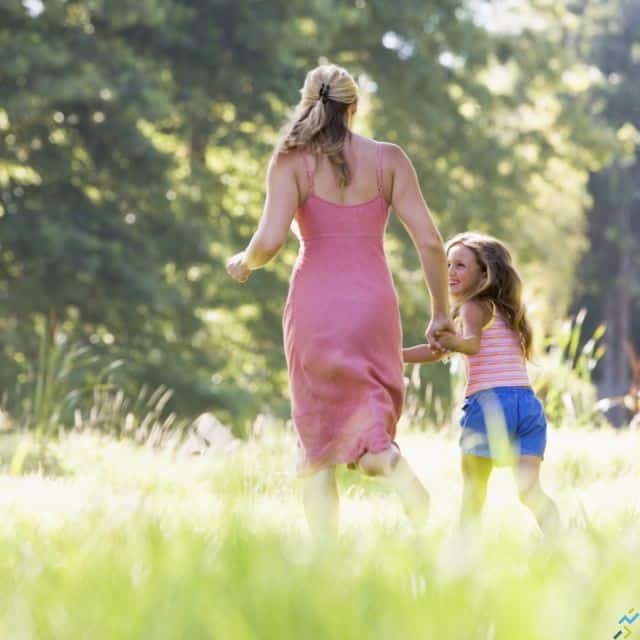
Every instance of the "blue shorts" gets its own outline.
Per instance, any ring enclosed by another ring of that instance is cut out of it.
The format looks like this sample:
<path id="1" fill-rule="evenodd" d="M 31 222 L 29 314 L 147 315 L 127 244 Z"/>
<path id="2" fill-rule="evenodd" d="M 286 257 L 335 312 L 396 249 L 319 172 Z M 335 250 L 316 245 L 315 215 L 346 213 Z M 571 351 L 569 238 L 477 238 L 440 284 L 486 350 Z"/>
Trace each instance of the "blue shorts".
<path id="1" fill-rule="evenodd" d="M 466 397 L 462 408 L 460 445 L 463 453 L 492 459 L 497 462 L 506 464 L 515 457 L 527 455 L 543 457 L 546 444 L 547 424 L 542 403 L 530 387 L 496 387 L 478 392 Z"/>

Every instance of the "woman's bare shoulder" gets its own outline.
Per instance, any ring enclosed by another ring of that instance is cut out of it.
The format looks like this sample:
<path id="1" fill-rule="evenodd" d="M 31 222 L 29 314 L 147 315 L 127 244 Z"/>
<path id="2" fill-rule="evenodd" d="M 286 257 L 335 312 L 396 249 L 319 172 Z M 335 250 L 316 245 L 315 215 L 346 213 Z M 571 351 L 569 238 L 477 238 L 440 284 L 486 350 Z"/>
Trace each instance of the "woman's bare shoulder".
<path id="1" fill-rule="evenodd" d="M 401 146 L 395 143 L 384 141 L 375 141 L 381 148 L 383 163 L 386 168 L 393 170 L 405 170 L 410 169 L 412 165 L 406 153 Z"/>
<path id="2" fill-rule="evenodd" d="M 279 152 L 276 150 L 272 155 L 270 163 L 271 167 L 281 170 L 290 170 L 303 162 L 303 151 L 298 149 L 285 152 Z"/>
<path id="3" fill-rule="evenodd" d="M 304 183 L 305 168 L 303 152 L 299 150 L 291 150 L 293 151 L 281 152 L 275 151 L 270 160 L 267 172 L 267 178 L 269 182 L 279 182 L 292 179 L 299 183 Z"/>

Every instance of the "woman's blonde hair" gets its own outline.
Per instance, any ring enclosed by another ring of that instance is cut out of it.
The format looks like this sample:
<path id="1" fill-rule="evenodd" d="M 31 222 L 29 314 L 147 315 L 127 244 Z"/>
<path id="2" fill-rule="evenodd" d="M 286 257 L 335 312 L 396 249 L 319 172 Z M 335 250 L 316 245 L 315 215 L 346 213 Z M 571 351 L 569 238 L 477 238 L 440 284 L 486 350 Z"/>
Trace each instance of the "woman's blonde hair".
<path id="1" fill-rule="evenodd" d="M 351 182 L 351 171 L 344 155 L 344 143 L 346 138 L 351 135 L 349 128 L 349 106 L 358 100 L 358 87 L 354 79 L 344 68 L 334 65 L 322 65 L 310 71 L 307 75 L 301 91 L 301 99 L 276 148 L 277 153 L 285 153 L 298 149 L 326 155 L 335 171 L 338 185 L 342 188 Z"/>
<path id="2" fill-rule="evenodd" d="M 464 299 L 456 301 L 453 310 L 454 318 L 459 314 L 460 305 L 469 300 L 493 303 L 503 316 L 509 325 L 520 337 L 523 352 L 526 358 L 530 358 L 532 343 L 532 332 L 526 314 L 526 309 L 521 300 L 522 283 L 519 275 L 513 265 L 510 253 L 506 246 L 494 237 L 474 232 L 466 232 L 457 235 L 447 242 L 446 247 L 447 254 L 455 245 L 462 245 L 473 252 L 482 271 L 483 275 L 476 287 L 466 295 Z"/>

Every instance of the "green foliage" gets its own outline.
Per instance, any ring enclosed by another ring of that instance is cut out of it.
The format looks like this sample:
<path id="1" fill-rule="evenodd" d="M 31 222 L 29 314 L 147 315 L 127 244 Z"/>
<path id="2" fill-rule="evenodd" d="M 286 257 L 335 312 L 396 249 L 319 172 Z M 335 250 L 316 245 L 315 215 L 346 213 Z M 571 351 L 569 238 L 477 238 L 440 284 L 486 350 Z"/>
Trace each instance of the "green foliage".
<path id="1" fill-rule="evenodd" d="M 574 42 L 578 53 L 598 78 L 588 95 L 591 108 L 600 128 L 607 127 L 615 133 L 616 149 L 608 163 L 589 178 L 589 193 L 592 202 L 587 215 L 590 250 L 580 266 L 581 277 L 576 288 L 575 308 L 584 306 L 589 309 L 592 324 L 606 321 L 608 350 L 596 374 L 602 394 L 606 396 L 621 396 L 628 391 L 630 380 L 626 351 L 628 342 L 640 350 L 640 239 L 640 192 L 637 187 L 640 180 L 640 117 L 638 110 L 640 79 L 640 8 L 635 0 L 617 0 L 613 2 L 577 2 L 574 6 L 581 19 L 580 37 Z M 620 425 L 625 422 L 625 412 L 614 412 Z"/>
<path id="2" fill-rule="evenodd" d="M 423 430 L 430 426 L 441 428 L 449 423 L 451 409 L 445 402 L 447 395 L 434 393 L 434 382 L 430 380 L 424 380 L 423 368 L 420 364 L 409 365 L 409 377 L 405 377 L 405 400 L 402 417 L 407 423 L 420 426 Z"/>
<path id="3" fill-rule="evenodd" d="M 534 359 L 532 370 L 534 374 L 534 389 L 544 403 L 546 413 L 552 425 L 558 427 L 562 425 L 584 426 L 603 425 L 606 421 L 598 409 L 596 389 L 592 379 L 594 369 L 604 354 L 605 348 L 602 343 L 605 332 L 605 325 L 599 325 L 588 339 L 584 340 L 583 331 L 587 311 L 583 309 L 572 319 L 563 322 L 557 330 L 546 338 L 543 354 Z"/>
<path id="4" fill-rule="evenodd" d="M 191 422 L 166 409 L 174 391 L 162 386 L 152 390 L 143 385 L 135 395 L 131 396 L 122 388 L 122 360 L 105 363 L 89 348 L 76 345 L 60 332 L 53 332 L 50 324 L 41 334 L 38 358 L 28 369 L 26 379 L 6 396 L 4 418 L 11 416 L 11 427 L 20 433 L 33 432 L 24 441 L 24 445 L 17 448 L 12 467 L 16 474 L 39 466 L 34 460 L 42 460 L 42 468 L 51 468 L 45 461 L 49 453 L 48 441 L 68 429 L 99 431 L 118 438 L 126 437 L 149 446 L 160 446 L 170 440 L 179 441 Z"/>
<path id="5" fill-rule="evenodd" d="M 464 394 L 465 378 L 462 355 L 454 355 L 448 362 L 431 365 L 422 365 L 416 364 L 408 366 L 405 375 L 405 401 L 402 417 L 403 423 L 422 430 L 433 428 L 438 429 L 451 429 L 454 425 L 454 419 L 457 409 Z"/>
<path id="6" fill-rule="evenodd" d="M 72 344 L 60 333 L 51 334 L 47 331 L 41 334 L 38 357 L 31 367 L 25 381 L 18 385 L 8 400 L 8 407 L 20 429 L 33 430 L 38 437 L 46 438 L 53 436 L 70 424 L 73 413 L 86 397 L 100 388 L 111 373 L 123 363 L 116 361 L 100 367 L 99 359 L 87 348 Z"/>
<path id="7" fill-rule="evenodd" d="M 280 317 L 296 246 L 291 242 L 271 267 L 253 276 L 246 288 L 236 286 L 224 274 L 225 259 L 248 241 L 262 210 L 264 170 L 281 126 L 308 69 L 326 59 L 345 65 L 357 76 L 363 88 L 357 130 L 403 145 L 414 161 L 429 202 L 445 235 L 470 227 L 493 232 L 512 244 L 524 269 L 531 298 L 537 299 L 539 323 L 549 323 L 567 304 L 574 264 L 584 247 L 582 217 L 587 171 L 602 160 L 605 136 L 594 131 L 582 98 L 589 86 L 571 81 L 582 70 L 562 42 L 572 28 L 565 7 L 523 2 L 518 27 L 490 23 L 461 0 L 394 4 L 377 0 L 349 4 L 276 0 L 268 3 L 182 0 L 46 2 L 42 9 L 16 1 L 0 7 L 0 43 L 4 51 L 0 85 L 0 384 L 6 390 L 25 378 L 37 352 L 36 327 L 52 315 L 63 332 L 98 355 L 127 361 L 121 372 L 125 394 L 133 398 L 142 384 L 175 390 L 168 409 L 189 417 L 209 408 L 242 430 L 260 410 L 282 416 L 289 413 Z M 428 318 L 426 294 L 412 245 L 397 219 L 391 221 L 387 246 L 400 295 L 406 337 L 412 342 L 421 335 Z M 443 368 L 433 382 L 436 394 L 449 393 Z M 545 29 L 527 28 L 536 21 Z"/>

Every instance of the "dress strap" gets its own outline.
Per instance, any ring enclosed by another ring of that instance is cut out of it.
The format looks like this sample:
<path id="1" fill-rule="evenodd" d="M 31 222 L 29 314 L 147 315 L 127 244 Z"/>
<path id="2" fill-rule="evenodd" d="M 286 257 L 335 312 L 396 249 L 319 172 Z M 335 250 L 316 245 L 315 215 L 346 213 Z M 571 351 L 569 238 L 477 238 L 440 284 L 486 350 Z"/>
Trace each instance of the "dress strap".
<path id="1" fill-rule="evenodd" d="M 309 154 L 303 150 L 302 155 L 308 182 L 310 193 L 313 194 L 314 192 L 314 178 L 313 171 L 311 166 Z"/>
<path id="2" fill-rule="evenodd" d="M 383 194 L 382 165 L 382 145 L 376 141 L 376 172 L 377 186 L 379 194 Z"/>

